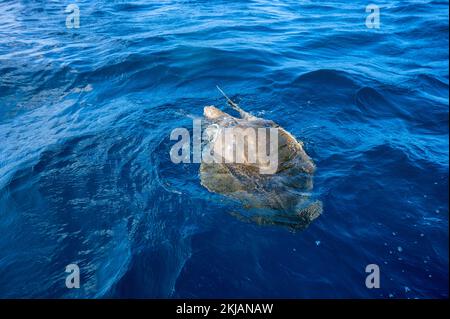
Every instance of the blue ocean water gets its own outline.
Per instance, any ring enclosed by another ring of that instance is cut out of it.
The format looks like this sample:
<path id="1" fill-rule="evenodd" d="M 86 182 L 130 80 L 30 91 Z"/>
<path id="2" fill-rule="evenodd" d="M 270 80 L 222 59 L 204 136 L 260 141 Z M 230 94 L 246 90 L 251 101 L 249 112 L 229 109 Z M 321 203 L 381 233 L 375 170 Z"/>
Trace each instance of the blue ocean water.
<path id="1" fill-rule="evenodd" d="M 74 1 L 0 1 L 0 298 L 146 297 L 405 298 L 448 298 L 449 235 L 448 230 L 449 126 L 448 1 L 375 1 L 380 8 L 380 29 L 365 27 L 367 1 L 260 0 Z M 324 204 L 324 213 L 304 231 L 294 232 L 278 226 L 262 226 L 237 219 L 231 213 L 242 208 L 240 204 L 206 190 L 199 183 L 198 164 L 174 164 L 169 160 L 170 132 L 177 127 L 192 129 L 192 119 L 202 117 L 203 106 L 213 104 L 230 111 L 215 85 L 220 85 L 240 106 L 258 116 L 274 120 L 305 143 L 305 149 L 317 164 L 314 191 Z M 74 263 L 81 267 L 81 288 L 67 289 L 65 266 Z M 377 264 L 380 269 L 380 289 L 368 289 L 365 284 L 367 264 Z M 80 28 L 67 29 L 65 7 L 73 2 L 80 8 Z"/>

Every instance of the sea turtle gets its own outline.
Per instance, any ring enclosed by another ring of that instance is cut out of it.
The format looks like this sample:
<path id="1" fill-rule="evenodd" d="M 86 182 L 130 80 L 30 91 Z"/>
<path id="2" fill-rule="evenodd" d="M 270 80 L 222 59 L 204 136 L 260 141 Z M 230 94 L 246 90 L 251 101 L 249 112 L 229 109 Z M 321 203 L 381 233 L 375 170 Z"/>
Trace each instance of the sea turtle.
<path id="1" fill-rule="evenodd" d="M 219 159 L 213 162 L 202 159 L 200 170 L 201 184 L 211 192 L 221 194 L 239 200 L 249 209 L 244 213 L 233 213 L 239 218 L 263 224 L 274 224 L 287 226 L 292 229 L 302 229 L 308 226 L 310 222 L 318 217 L 322 211 L 322 202 L 310 199 L 313 186 L 314 163 L 304 150 L 302 142 L 298 141 L 288 132 L 272 121 L 256 117 L 243 110 L 235 103 L 218 87 L 227 100 L 230 106 L 240 113 L 240 117 L 234 117 L 213 106 L 205 106 L 204 115 L 207 125 L 204 134 L 204 148 Z M 262 168 L 267 168 L 267 157 L 258 152 L 252 159 L 251 152 L 259 149 L 260 145 L 252 149 L 260 140 L 252 138 L 247 129 L 253 129 L 258 136 L 262 133 L 266 134 L 266 153 L 269 149 L 270 144 L 274 144 L 277 157 L 277 167 L 269 173 L 262 172 Z M 244 144 L 244 151 L 240 161 L 230 160 L 226 154 L 237 154 L 236 145 L 240 137 Z M 227 139 L 225 135 L 226 129 L 234 129 L 236 139 Z M 277 133 L 274 141 L 268 138 L 270 129 Z M 234 151 L 227 153 L 226 148 Z"/>

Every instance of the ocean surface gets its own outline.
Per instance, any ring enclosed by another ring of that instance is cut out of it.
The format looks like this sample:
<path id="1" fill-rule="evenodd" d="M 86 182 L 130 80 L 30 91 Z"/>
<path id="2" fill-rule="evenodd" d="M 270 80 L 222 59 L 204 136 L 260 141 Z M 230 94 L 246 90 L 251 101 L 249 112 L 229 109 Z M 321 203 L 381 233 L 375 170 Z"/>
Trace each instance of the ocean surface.
<path id="1" fill-rule="evenodd" d="M 217 297 L 332 298 L 441 298 L 449 296 L 449 197 L 449 126 L 448 1 L 375 1 L 380 8 L 380 27 L 366 27 L 367 1 L 258 0 L 74 1 L 0 1 L 0 298 L 107 298 L 208 298 Z M 242 204 L 207 190 L 199 184 L 199 164 L 173 164 L 169 158 L 171 130 L 182 126 L 192 131 L 192 119 L 200 119 L 205 105 L 216 105 L 229 113 L 230 109 L 216 88 L 217 84 L 243 108 L 258 116 L 273 120 L 304 142 L 306 151 L 317 165 L 313 192 L 323 203 L 323 214 L 303 231 L 294 232 L 284 226 L 263 226 L 236 218 L 233 213 L 243 209 Z M 68 264 L 78 264 L 81 276 L 80 289 L 68 289 L 65 283 Z M 380 271 L 380 288 L 368 289 L 365 284 L 368 264 L 378 264 Z M 80 10 L 80 28 L 67 28 L 65 8 L 73 2 Z"/>

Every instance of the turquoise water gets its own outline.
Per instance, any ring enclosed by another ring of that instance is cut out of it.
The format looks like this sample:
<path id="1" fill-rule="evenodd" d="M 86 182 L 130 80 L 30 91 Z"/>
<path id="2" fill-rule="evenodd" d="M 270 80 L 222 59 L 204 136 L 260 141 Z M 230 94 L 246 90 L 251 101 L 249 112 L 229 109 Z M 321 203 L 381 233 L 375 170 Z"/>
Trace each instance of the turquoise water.
<path id="1" fill-rule="evenodd" d="M 448 174 L 449 170 L 448 73 L 448 1 L 376 1 L 380 8 L 380 29 L 366 28 L 366 1 L 352 1 L 145 1 L 132 1 L 74 1 L 80 8 L 80 28 L 66 29 L 66 2 L 28 1 L 0 1 L 0 297 L 65 297 L 177 297 L 400 298 L 448 298 Z M 177 127 L 192 129 L 192 120 L 202 116 L 203 106 L 212 104 L 230 111 L 215 85 L 220 85 L 240 106 L 258 116 L 274 120 L 302 141 L 317 167 L 314 193 L 324 204 L 324 213 L 304 231 L 294 233 L 283 227 L 262 226 L 237 219 L 232 213 L 244 209 L 241 204 L 206 190 L 199 183 L 198 164 L 174 165 L 170 160 L 170 132 Z M 81 289 L 66 289 L 66 265 L 74 263 L 81 267 Z M 381 276 L 380 289 L 368 289 L 365 284 L 367 264 L 378 264 Z"/>

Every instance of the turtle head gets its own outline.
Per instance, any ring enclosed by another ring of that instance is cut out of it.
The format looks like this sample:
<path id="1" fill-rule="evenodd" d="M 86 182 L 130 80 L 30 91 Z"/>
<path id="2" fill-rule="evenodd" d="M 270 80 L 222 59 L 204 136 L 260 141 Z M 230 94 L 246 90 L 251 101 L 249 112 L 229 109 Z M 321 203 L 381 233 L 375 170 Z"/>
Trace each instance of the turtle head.
<path id="1" fill-rule="evenodd" d="M 213 121 L 220 119 L 218 118 L 229 116 L 228 114 L 220 110 L 214 106 L 207 106 L 205 107 L 204 108 L 204 115 L 206 119 Z"/>

